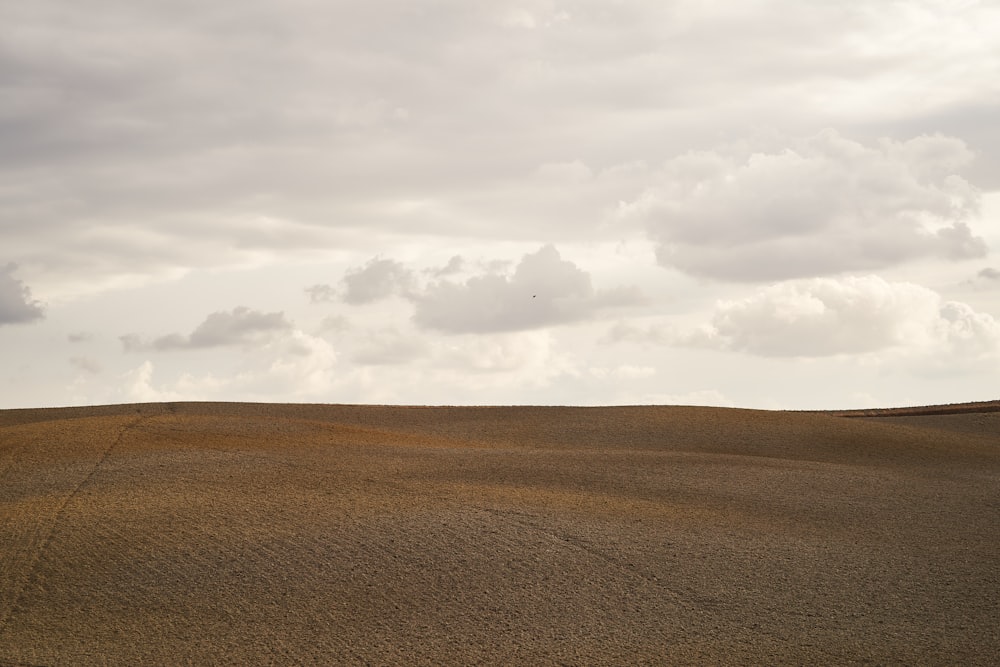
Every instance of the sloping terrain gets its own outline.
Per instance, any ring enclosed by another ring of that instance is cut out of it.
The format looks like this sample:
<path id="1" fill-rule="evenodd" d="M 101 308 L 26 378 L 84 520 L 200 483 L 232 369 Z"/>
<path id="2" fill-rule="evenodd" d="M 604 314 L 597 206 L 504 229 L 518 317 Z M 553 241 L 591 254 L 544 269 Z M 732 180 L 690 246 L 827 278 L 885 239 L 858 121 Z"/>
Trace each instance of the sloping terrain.
<path id="1" fill-rule="evenodd" d="M 531 407 L 461 408 L 181 403 L 0 411 L 0 665 L 345 664 L 995 664 L 1000 653 L 1000 426 L 993 412 L 845 415 L 676 407 L 588 408 Z"/>

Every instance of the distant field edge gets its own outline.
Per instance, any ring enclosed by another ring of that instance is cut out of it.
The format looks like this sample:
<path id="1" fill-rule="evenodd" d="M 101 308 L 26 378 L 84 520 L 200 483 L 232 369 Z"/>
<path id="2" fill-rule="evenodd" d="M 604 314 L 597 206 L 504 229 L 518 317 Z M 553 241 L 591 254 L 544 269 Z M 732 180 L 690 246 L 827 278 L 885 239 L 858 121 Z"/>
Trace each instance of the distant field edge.
<path id="1" fill-rule="evenodd" d="M 1000 412 L 1000 399 L 991 401 L 969 402 L 960 403 L 905 407 L 838 410 L 830 410 L 808 411 L 828 415 L 852 418 L 865 417 L 889 417 L 947 415 L 960 414 L 989 413 Z"/>
<path id="2" fill-rule="evenodd" d="M 19 413 L 25 416 L 34 413 L 61 413 L 61 417 L 116 415 L 147 412 L 162 413 L 173 413 L 183 408 L 231 407 L 310 408 L 432 409 L 467 409 L 471 410 L 488 409 L 585 409 L 688 408 L 693 407 L 724 411 L 749 409 L 738 407 L 695 406 L 677 404 L 595 405 L 590 406 L 572 405 L 454 405 L 372 404 L 229 401 L 196 401 L 172 401 L 71 406 L 0 408 L 0 414 L 11 416 Z M 853 418 L 866 417 L 921 416 L 1000 412 L 1000 400 L 883 408 L 796 410 L 761 410 L 765 412 L 781 412 L 815 414 Z"/>

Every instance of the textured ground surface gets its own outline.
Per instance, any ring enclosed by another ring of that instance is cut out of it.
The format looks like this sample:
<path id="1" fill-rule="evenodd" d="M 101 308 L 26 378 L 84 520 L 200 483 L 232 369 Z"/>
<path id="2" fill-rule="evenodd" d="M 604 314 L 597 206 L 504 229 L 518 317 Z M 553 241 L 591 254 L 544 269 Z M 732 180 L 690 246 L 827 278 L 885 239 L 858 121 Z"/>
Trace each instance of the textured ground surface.
<path id="1" fill-rule="evenodd" d="M 996 664 L 1000 651 L 1000 414 L 986 408 L 954 414 L 846 416 L 700 408 L 414 408 L 224 404 L 157 404 L 91 408 L 0 411 L 0 665 L 321 664 L 753 664 Z"/>

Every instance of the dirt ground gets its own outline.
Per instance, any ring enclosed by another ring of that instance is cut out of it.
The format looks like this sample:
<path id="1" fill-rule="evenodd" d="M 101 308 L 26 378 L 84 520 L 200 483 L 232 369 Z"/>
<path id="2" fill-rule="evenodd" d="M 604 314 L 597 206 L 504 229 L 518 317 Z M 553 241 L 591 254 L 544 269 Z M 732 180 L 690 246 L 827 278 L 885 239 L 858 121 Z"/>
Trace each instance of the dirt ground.
<path id="1" fill-rule="evenodd" d="M 1000 412 L 828 414 L 675 407 L 589 408 L 535 407 L 463 408 L 179 403 L 0 411 L 0 665 L 657 664 L 881 664 L 996 665 L 1000 657 Z"/>

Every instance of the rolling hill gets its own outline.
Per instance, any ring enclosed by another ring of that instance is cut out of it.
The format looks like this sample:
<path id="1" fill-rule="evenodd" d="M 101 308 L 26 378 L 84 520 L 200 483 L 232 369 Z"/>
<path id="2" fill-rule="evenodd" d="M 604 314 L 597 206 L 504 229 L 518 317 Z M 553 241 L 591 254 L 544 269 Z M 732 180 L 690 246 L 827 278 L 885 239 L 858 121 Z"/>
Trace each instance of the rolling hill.
<path id="1" fill-rule="evenodd" d="M 995 664 L 1000 651 L 1000 410 L 998 402 L 889 411 L 781 412 L 692 407 L 422 407 L 209 403 L 167 403 L 0 411 L 0 665 L 335 664 Z"/>

